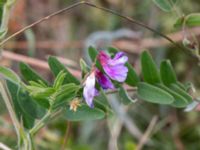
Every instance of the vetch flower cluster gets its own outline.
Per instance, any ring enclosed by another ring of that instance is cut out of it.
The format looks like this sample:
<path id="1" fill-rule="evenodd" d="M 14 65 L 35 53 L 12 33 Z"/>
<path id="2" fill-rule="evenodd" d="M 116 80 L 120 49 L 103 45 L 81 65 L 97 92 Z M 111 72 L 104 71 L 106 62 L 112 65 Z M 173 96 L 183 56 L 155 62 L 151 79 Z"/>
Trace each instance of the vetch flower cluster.
<path id="1" fill-rule="evenodd" d="M 86 79 L 84 83 L 83 95 L 86 102 L 88 106 L 92 108 L 94 107 L 93 102 L 94 97 L 98 95 L 98 92 L 96 88 L 95 87 L 95 82 L 97 81 L 104 90 L 110 89 L 114 89 L 115 88 L 111 80 L 111 79 L 120 82 L 124 82 L 126 79 L 128 71 L 128 69 L 125 65 L 125 64 L 128 60 L 128 57 L 122 52 L 117 52 L 113 59 L 103 51 L 100 51 L 100 52 L 97 57 L 105 73 L 101 72 L 100 70 L 95 67 L 93 67 L 89 75 Z"/>

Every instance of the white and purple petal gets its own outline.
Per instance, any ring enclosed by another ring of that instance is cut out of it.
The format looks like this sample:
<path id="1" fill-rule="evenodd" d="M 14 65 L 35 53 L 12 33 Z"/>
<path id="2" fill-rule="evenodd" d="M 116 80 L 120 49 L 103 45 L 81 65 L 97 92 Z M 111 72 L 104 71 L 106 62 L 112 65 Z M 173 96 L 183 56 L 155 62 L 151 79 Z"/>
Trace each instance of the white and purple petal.
<path id="1" fill-rule="evenodd" d="M 128 61 L 128 57 L 126 56 L 124 52 L 120 52 L 116 53 L 116 54 L 114 58 L 109 60 L 108 63 L 108 64 L 113 66 L 116 65 L 120 65 L 124 64 Z"/>
<path id="2" fill-rule="evenodd" d="M 93 100 L 97 93 L 95 87 L 95 73 L 93 72 L 86 78 L 85 85 L 83 91 L 83 95 L 86 102 L 88 106 L 92 108 L 94 107 L 93 102 Z"/>

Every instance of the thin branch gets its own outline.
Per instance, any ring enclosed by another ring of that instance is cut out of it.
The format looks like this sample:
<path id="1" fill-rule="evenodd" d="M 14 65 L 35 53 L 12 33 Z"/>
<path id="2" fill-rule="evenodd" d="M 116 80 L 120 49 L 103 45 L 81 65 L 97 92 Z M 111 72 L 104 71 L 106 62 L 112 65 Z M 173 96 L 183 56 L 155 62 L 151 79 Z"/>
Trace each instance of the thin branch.
<path id="1" fill-rule="evenodd" d="M 62 148 L 60 149 L 64 150 L 69 138 L 70 134 L 71 126 L 71 122 L 67 121 L 67 127 L 64 138 L 62 146 Z"/>
<path id="2" fill-rule="evenodd" d="M 183 48 L 172 40 L 172 39 L 165 35 L 150 27 L 141 22 L 135 20 L 128 16 L 126 16 L 115 11 L 107 8 L 98 6 L 89 2 L 83 1 L 80 2 L 76 3 L 70 6 L 53 13 L 43 18 L 42 18 L 35 22 L 27 26 L 15 33 L 8 37 L 3 41 L 0 43 L 0 47 L 1 46 L 7 42 L 7 41 L 20 34 L 26 30 L 33 27 L 42 22 L 48 20 L 53 17 L 60 14 L 68 11 L 80 5 L 84 4 L 88 6 L 93 7 L 98 9 L 109 13 L 120 17 L 134 24 L 138 25 L 147 29 L 159 35 L 167 40 L 176 46 L 180 48 Z"/>
<path id="3" fill-rule="evenodd" d="M 136 150 L 142 150 L 142 148 L 148 140 L 149 137 L 152 132 L 152 131 L 154 127 L 157 122 L 158 118 L 157 116 L 154 116 L 149 125 L 147 129 L 144 134 L 140 140 L 139 144 L 137 146 Z"/>
<path id="4" fill-rule="evenodd" d="M 112 14 L 120 17 L 132 23 L 145 28 L 148 29 L 148 30 L 153 32 L 159 35 L 167 40 L 176 46 L 180 47 L 179 46 L 179 45 L 172 40 L 172 39 L 160 32 L 150 27 L 143 23 L 133 19 L 131 17 L 127 16 L 124 15 L 113 10 L 103 7 L 98 6 L 94 4 L 87 2 L 83 3 L 85 4 L 92 7 L 102 10 L 106 12 L 108 12 Z"/>
<path id="5" fill-rule="evenodd" d="M 1 46 L 7 42 L 9 40 L 18 35 L 22 33 L 28 29 L 29 29 L 35 26 L 40 23 L 50 19 L 55 16 L 60 14 L 64 12 L 66 12 L 72 9 L 73 8 L 74 8 L 86 2 L 84 2 L 83 0 L 83 2 L 79 2 L 74 4 L 70 6 L 60 10 L 49 15 L 40 19 L 37 21 L 23 28 L 15 33 L 8 37 L 0 43 L 0 47 Z"/>

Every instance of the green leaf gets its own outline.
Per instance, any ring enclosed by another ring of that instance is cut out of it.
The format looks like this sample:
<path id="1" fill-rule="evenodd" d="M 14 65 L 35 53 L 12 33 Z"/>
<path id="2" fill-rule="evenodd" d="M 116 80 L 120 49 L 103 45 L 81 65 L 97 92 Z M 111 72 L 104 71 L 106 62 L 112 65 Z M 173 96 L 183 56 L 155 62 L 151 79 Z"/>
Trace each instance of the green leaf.
<path id="1" fill-rule="evenodd" d="M 138 97 L 143 100 L 153 103 L 162 104 L 172 104 L 174 100 L 173 96 L 168 93 L 165 91 L 155 86 L 142 82 L 141 82 L 139 83 L 138 84 Z"/>
<path id="2" fill-rule="evenodd" d="M 48 85 L 48 82 L 41 77 L 41 76 L 36 73 L 37 72 L 33 70 L 30 66 L 25 63 L 21 62 L 20 65 L 19 64 L 21 74 L 26 81 L 33 81 L 37 82 L 41 81 L 47 85 Z"/>
<path id="3" fill-rule="evenodd" d="M 94 47 L 90 46 L 88 49 L 88 51 L 91 61 L 94 62 L 98 54 L 98 52 Z"/>
<path id="4" fill-rule="evenodd" d="M 160 77 L 159 72 L 156 65 L 151 56 L 147 51 L 144 51 L 141 55 L 141 64 L 143 77 L 145 82 L 152 84 L 159 83 L 160 83 Z"/>
<path id="5" fill-rule="evenodd" d="M 189 14 L 189 15 L 178 18 L 175 24 L 174 25 L 175 27 L 179 27 L 186 26 L 191 27 L 200 26 L 200 13 L 193 13 Z"/>
<path id="6" fill-rule="evenodd" d="M 66 75 L 64 80 L 63 83 L 63 84 L 70 83 L 80 84 L 79 80 L 72 75 L 67 69 L 56 57 L 52 56 L 51 55 L 48 59 L 48 62 L 51 70 L 54 75 L 56 76 L 58 75 L 60 71 L 64 71 L 67 75 Z"/>
<path id="7" fill-rule="evenodd" d="M 29 96 L 28 92 L 25 91 L 21 89 L 18 94 L 18 101 L 23 111 L 30 116 L 34 118 L 39 119 L 43 117 L 45 113 L 46 112 L 44 108 L 43 108 L 39 105 Z"/>
<path id="8" fill-rule="evenodd" d="M 96 97 L 94 98 L 97 99 L 99 101 L 100 101 L 106 106 L 110 107 L 109 101 L 106 94 L 105 93 L 104 89 L 100 88 L 99 95 Z"/>
<path id="9" fill-rule="evenodd" d="M 127 105 L 135 101 L 129 96 L 127 92 L 123 87 L 124 86 L 120 86 L 119 89 L 119 95 L 121 100 L 123 104 Z"/>
<path id="10" fill-rule="evenodd" d="M 50 105 L 49 102 L 49 98 L 33 98 L 33 99 L 37 104 L 46 109 L 49 109 Z"/>
<path id="11" fill-rule="evenodd" d="M 55 89 L 50 87 L 46 88 L 42 88 L 35 86 L 26 86 L 27 90 L 29 91 L 31 96 L 38 99 L 44 99 L 50 97 L 54 92 L 55 94 Z"/>
<path id="12" fill-rule="evenodd" d="M 127 77 L 125 83 L 126 83 L 131 86 L 136 86 L 140 80 L 134 69 L 131 64 L 127 63 L 126 62 L 127 69 L 128 67 L 128 72 Z"/>
<path id="13" fill-rule="evenodd" d="M 19 119 L 21 121 L 22 119 L 24 127 L 28 129 L 30 129 L 34 126 L 35 122 L 35 119 L 29 116 L 28 114 L 24 113 L 23 112 L 23 116 Z"/>
<path id="14" fill-rule="evenodd" d="M 61 88 L 59 87 L 62 86 L 63 83 L 66 75 L 68 74 L 64 73 L 64 71 L 62 71 L 60 72 L 59 73 L 56 77 L 56 78 L 54 82 L 53 88 L 57 89 Z"/>
<path id="15" fill-rule="evenodd" d="M 69 105 L 66 109 L 65 115 L 64 116 L 67 120 L 72 121 L 79 121 L 92 120 L 103 119 L 105 117 L 105 113 L 101 110 L 97 108 L 90 108 L 86 105 L 80 105 L 82 106 L 78 107 L 77 111 L 75 112 L 69 109 Z"/>
<path id="16" fill-rule="evenodd" d="M 174 70 L 170 62 L 171 61 L 166 60 L 164 61 L 162 61 L 160 67 L 160 75 L 163 83 L 167 86 L 168 86 L 173 83 L 177 83 L 177 78 Z"/>
<path id="17" fill-rule="evenodd" d="M 70 83 L 72 84 L 69 84 L 63 85 L 57 93 L 55 93 L 55 99 L 52 103 L 53 110 L 54 109 L 55 109 L 61 106 L 65 106 L 66 103 L 74 99 L 77 95 L 77 93 L 80 88 L 81 87 L 77 85 Z"/>
<path id="18" fill-rule="evenodd" d="M 170 88 L 176 92 L 177 93 L 184 97 L 187 101 L 189 103 L 193 101 L 192 95 L 191 97 L 187 92 L 182 89 L 176 84 L 172 84 L 171 83 Z"/>
<path id="19" fill-rule="evenodd" d="M 180 108 L 187 106 L 188 103 L 186 99 L 182 96 L 170 88 L 167 87 L 161 84 L 158 84 L 157 86 L 162 89 L 164 90 L 173 96 L 174 100 L 174 101 L 171 105 L 175 107 Z"/>
<path id="20" fill-rule="evenodd" d="M 82 78 L 84 78 L 87 73 L 89 72 L 90 68 L 83 59 L 80 59 L 80 65 L 82 74 Z"/>
<path id="21" fill-rule="evenodd" d="M 98 100 L 95 98 L 94 104 L 95 108 L 97 108 L 103 111 L 104 111 L 104 112 L 106 115 L 106 117 L 110 117 L 113 116 L 114 112 L 113 111 L 109 106 L 104 104 L 102 101 Z"/>
<path id="22" fill-rule="evenodd" d="M 12 100 L 12 104 L 13 102 L 15 112 L 19 121 L 22 121 L 25 128 L 29 129 L 33 127 L 34 123 L 34 121 L 35 119 L 25 112 L 24 111 L 22 108 L 21 103 L 20 105 L 18 96 L 19 90 L 19 86 L 13 82 L 8 80 L 7 81 L 7 86 Z"/>
<path id="23" fill-rule="evenodd" d="M 18 86 L 20 85 L 18 85 L 13 82 L 9 80 L 7 80 L 6 84 L 7 82 L 7 87 L 9 91 L 10 96 L 11 96 L 15 111 L 15 113 L 17 114 L 18 120 L 21 114 L 21 108 L 18 101 L 18 92 L 20 87 Z"/>
<path id="24" fill-rule="evenodd" d="M 99 95 L 94 98 L 94 104 L 95 108 L 98 108 L 102 110 L 106 113 L 106 116 L 110 116 L 113 115 L 113 112 L 110 106 L 109 101 L 106 94 L 105 93 L 101 87 L 100 90 Z"/>
<path id="25" fill-rule="evenodd" d="M 88 51 L 91 61 L 94 62 L 98 54 L 98 52 L 94 47 L 90 46 L 88 49 Z M 102 67 L 99 61 L 97 59 L 96 62 L 96 67 L 101 70 L 102 70 Z"/>
<path id="26" fill-rule="evenodd" d="M 37 82 L 33 81 L 29 81 L 30 86 L 33 86 L 41 88 L 46 88 L 49 87 L 42 82 L 43 81 L 39 82 L 41 81 Z"/>
<path id="27" fill-rule="evenodd" d="M 180 86 L 178 87 L 185 91 L 188 91 L 188 89 L 185 85 L 178 81 L 176 84 L 178 86 Z"/>
<path id="28" fill-rule="evenodd" d="M 120 50 L 114 47 L 108 47 L 108 51 L 111 55 L 115 55 L 116 53 L 120 51 Z"/>
<path id="29" fill-rule="evenodd" d="M 6 79 L 11 81 L 17 84 L 21 83 L 20 82 L 20 79 L 17 74 L 10 69 L 5 67 L 0 66 L 0 75 L 1 75 Z"/>
<path id="30" fill-rule="evenodd" d="M 158 7 L 164 11 L 168 12 L 173 10 L 173 8 L 176 4 L 178 0 L 153 0 L 153 1 Z"/>

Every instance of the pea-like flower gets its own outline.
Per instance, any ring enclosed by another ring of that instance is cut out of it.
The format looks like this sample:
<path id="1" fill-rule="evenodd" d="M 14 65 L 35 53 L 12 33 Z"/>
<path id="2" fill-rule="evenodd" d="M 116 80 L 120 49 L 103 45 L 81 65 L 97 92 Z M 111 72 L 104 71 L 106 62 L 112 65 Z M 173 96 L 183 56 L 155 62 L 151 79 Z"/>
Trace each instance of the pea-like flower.
<path id="1" fill-rule="evenodd" d="M 94 106 L 93 104 L 93 100 L 95 96 L 97 96 L 98 91 L 96 90 L 95 85 L 96 80 L 104 90 L 110 89 L 114 89 L 115 88 L 110 78 L 119 82 L 123 82 L 126 80 L 128 69 L 125 65 L 125 64 L 128 60 L 128 57 L 122 52 L 118 52 L 114 57 L 114 58 L 109 57 L 105 52 L 101 51 L 98 56 L 98 60 L 99 60 L 106 74 L 102 73 L 101 71 L 96 68 L 93 68 L 89 75 L 86 79 L 84 83 L 83 95 L 86 102 L 88 106 L 92 108 Z"/>
<path id="2" fill-rule="evenodd" d="M 103 74 L 101 71 L 96 68 L 94 68 L 92 72 L 90 74 L 86 79 L 85 83 L 84 84 L 83 95 L 86 102 L 88 106 L 92 108 L 94 105 L 93 106 L 93 101 L 94 97 L 98 95 L 98 92 L 95 87 L 95 83 L 96 79 L 97 81 L 103 89 L 114 89 L 114 86 L 112 82 L 107 75 Z"/>
<path id="3" fill-rule="evenodd" d="M 98 54 L 98 59 L 100 62 L 106 74 L 113 80 L 115 80 L 119 82 L 124 82 L 126 80 L 128 69 L 125 65 L 125 64 L 128 60 L 128 58 L 123 52 L 119 52 L 113 57 L 115 58 L 112 58 L 105 53 L 104 51 L 100 51 L 99 56 Z"/>

